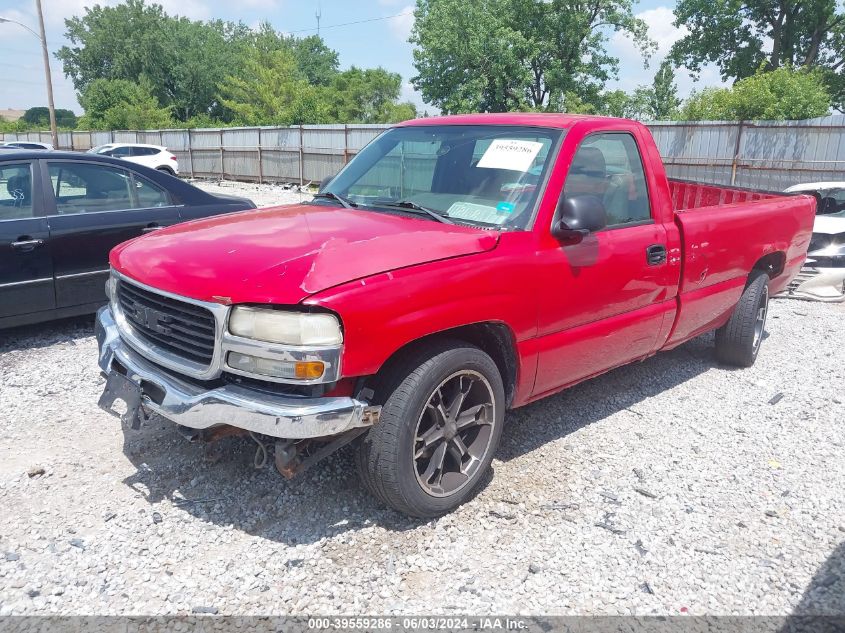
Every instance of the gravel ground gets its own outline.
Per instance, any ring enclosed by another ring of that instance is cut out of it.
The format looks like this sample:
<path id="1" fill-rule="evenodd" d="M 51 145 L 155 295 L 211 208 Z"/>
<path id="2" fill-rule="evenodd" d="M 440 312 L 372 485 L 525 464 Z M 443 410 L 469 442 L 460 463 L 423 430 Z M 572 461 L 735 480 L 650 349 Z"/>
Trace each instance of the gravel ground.
<path id="1" fill-rule="evenodd" d="M 841 337 L 845 307 L 776 299 L 771 306 L 768 337 L 755 367 L 743 371 L 720 367 L 712 360 L 712 336 L 705 336 L 645 362 L 620 369 L 541 402 L 510 413 L 491 480 L 476 498 L 449 516 L 428 522 L 413 521 L 377 505 L 358 484 L 348 450 L 334 455 L 294 482 L 286 482 L 272 470 L 253 470 L 254 445 L 237 437 L 223 440 L 214 454 L 184 440 L 169 423 L 157 418 L 135 433 L 95 406 L 103 384 L 96 366 L 96 347 L 89 318 L 0 331 L 0 614 L 182 614 L 194 611 L 228 614 L 483 613 L 560 614 L 787 614 L 791 612 L 845 614 L 845 381 L 845 357 Z"/>
<path id="2" fill-rule="evenodd" d="M 264 207 L 310 201 L 312 196 L 308 193 L 301 192 L 297 189 L 290 189 L 283 185 L 248 183 L 232 181 L 222 181 L 188 180 L 194 185 L 208 192 L 230 195 L 243 196 L 249 198 L 259 207 Z"/>

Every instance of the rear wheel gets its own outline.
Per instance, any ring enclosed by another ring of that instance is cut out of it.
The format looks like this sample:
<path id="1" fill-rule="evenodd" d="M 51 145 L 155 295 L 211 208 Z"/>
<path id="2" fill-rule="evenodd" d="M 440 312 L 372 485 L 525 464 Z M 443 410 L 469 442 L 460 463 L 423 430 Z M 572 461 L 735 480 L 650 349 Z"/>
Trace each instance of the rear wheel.
<path id="1" fill-rule="evenodd" d="M 749 367 L 754 364 L 764 335 L 769 300 L 768 283 L 769 279 L 767 274 L 759 272 L 748 283 L 731 317 L 725 325 L 716 330 L 715 342 L 717 359 L 722 363 L 743 367 Z"/>
<path id="2" fill-rule="evenodd" d="M 165 166 L 160 166 L 162 167 L 157 167 L 156 170 L 171 175 L 175 175 L 175 172 L 171 169 L 170 168 Z"/>
<path id="3" fill-rule="evenodd" d="M 438 516 L 450 511 L 468 500 L 478 488 L 489 468 L 500 439 L 504 414 L 504 390 L 501 377 L 493 360 L 478 348 L 459 341 L 444 341 L 409 355 L 386 370 L 390 377 L 378 386 L 377 397 L 383 404 L 380 420 L 357 445 L 356 463 L 363 482 L 370 492 L 384 503 L 405 514 L 426 518 Z"/>

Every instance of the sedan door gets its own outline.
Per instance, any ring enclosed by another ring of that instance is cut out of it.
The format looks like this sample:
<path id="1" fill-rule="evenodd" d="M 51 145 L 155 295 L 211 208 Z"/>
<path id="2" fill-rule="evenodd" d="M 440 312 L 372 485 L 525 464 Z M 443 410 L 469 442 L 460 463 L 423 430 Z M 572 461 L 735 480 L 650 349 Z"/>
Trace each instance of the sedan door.
<path id="1" fill-rule="evenodd" d="M 50 310 L 55 307 L 53 279 L 53 268 L 50 250 L 47 220 L 43 215 L 43 199 L 37 187 L 33 187 L 33 182 L 37 182 L 38 165 L 30 160 L 10 160 L 0 163 L 0 322 L 5 318 Z"/>
<path id="2" fill-rule="evenodd" d="M 57 308 L 105 302 L 104 284 L 109 270 L 108 256 L 111 249 L 120 243 L 179 221 L 178 211 L 167 191 L 133 171 L 102 163 L 67 160 L 46 160 L 45 185 L 54 204 L 48 219 L 55 271 Z"/>

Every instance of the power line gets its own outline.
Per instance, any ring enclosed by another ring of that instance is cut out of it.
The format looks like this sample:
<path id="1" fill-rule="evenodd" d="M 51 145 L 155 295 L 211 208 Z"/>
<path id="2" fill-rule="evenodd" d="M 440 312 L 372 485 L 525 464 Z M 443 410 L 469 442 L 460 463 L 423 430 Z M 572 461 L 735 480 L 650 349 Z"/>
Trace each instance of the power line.
<path id="1" fill-rule="evenodd" d="M 392 15 L 355 21 L 351 22 L 328 25 L 320 27 L 320 30 L 323 30 L 348 26 L 386 20 L 406 16 L 413 15 L 413 11 L 409 12 L 405 12 Z M 308 32 L 314 32 L 318 29 L 302 29 L 290 31 L 284 31 L 289 34 Z"/>

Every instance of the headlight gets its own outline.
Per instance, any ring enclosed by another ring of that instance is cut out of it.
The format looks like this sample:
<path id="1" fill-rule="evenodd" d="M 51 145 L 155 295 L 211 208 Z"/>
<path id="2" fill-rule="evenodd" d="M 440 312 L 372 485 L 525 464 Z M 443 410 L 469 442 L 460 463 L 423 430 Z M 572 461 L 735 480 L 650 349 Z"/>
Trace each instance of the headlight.
<path id="1" fill-rule="evenodd" d="M 266 359 L 236 352 L 229 352 L 227 358 L 227 364 L 232 368 L 243 372 L 279 378 L 311 381 L 321 378 L 325 371 L 325 364 L 321 361 L 297 361 Z"/>
<path id="2" fill-rule="evenodd" d="M 341 344 L 343 339 L 338 319 L 331 314 L 290 312 L 241 306 L 233 308 L 229 321 L 229 331 L 234 335 L 257 340 L 296 346 L 328 346 Z"/>

